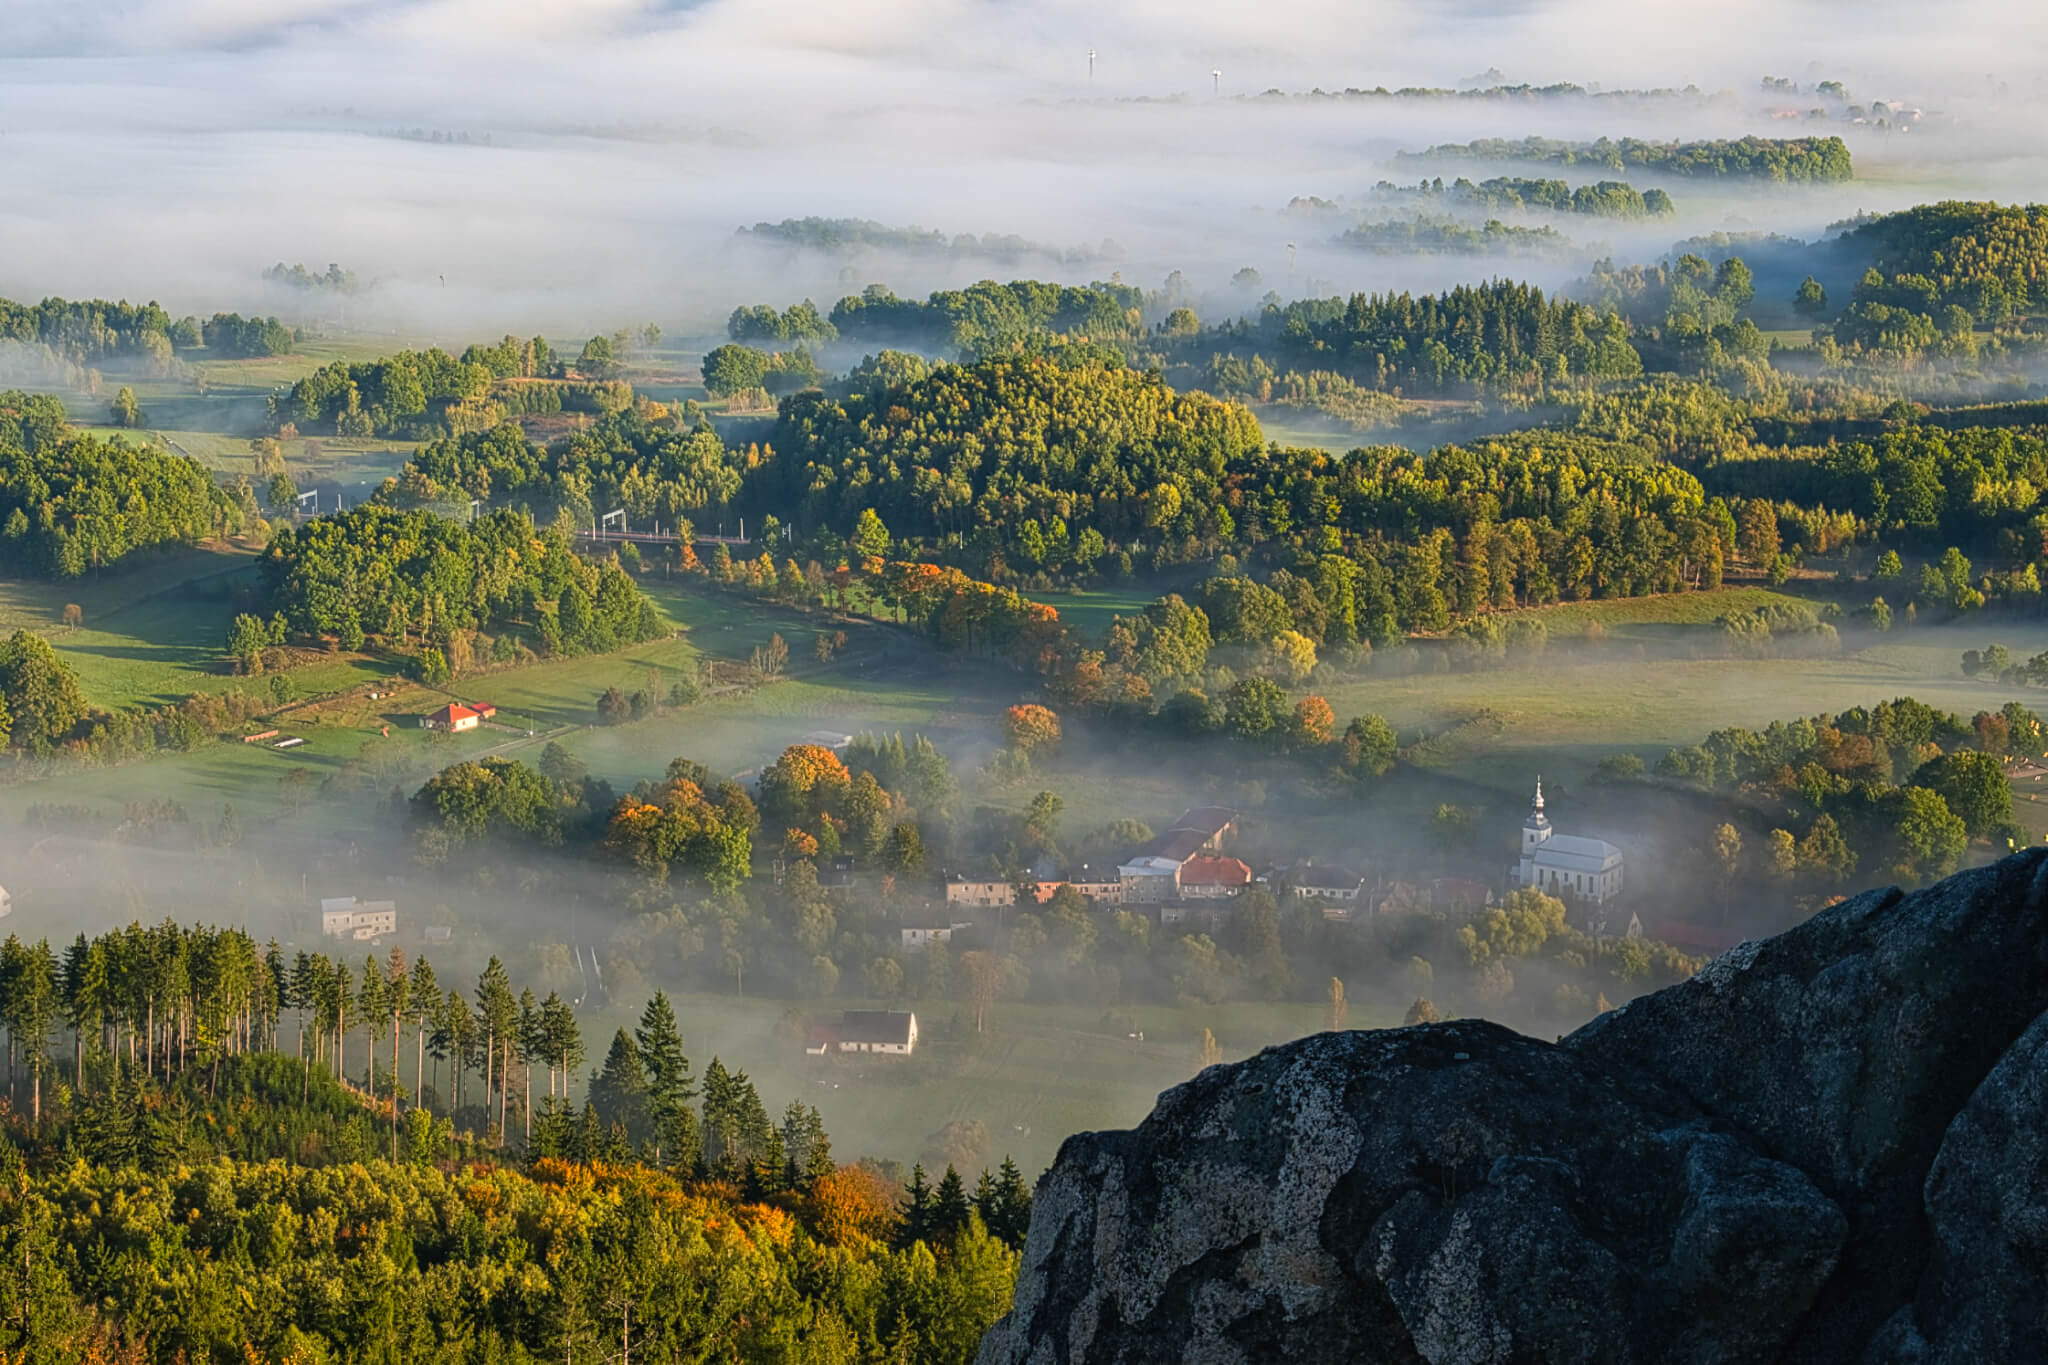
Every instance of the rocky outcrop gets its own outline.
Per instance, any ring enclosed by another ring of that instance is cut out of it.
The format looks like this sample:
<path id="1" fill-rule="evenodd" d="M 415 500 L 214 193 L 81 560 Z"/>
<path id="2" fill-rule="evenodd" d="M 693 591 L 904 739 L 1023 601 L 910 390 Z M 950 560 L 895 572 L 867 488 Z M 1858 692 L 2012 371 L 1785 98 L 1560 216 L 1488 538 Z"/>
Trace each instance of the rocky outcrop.
<path id="1" fill-rule="evenodd" d="M 1735 949 L 1687 983 L 1638 1000 L 1552 1045 L 1477 1021 L 1311 1037 L 1202 1074 L 1167 1093 L 1137 1130 L 1073 1137 L 1040 1185 L 1013 1311 L 983 1341 L 983 1365 L 1161 1361 L 1611 1362 L 2048 1360 L 2048 855 L 2033 851 L 1910 895 L 1880 890 L 1837 905 L 1783 936 Z"/>

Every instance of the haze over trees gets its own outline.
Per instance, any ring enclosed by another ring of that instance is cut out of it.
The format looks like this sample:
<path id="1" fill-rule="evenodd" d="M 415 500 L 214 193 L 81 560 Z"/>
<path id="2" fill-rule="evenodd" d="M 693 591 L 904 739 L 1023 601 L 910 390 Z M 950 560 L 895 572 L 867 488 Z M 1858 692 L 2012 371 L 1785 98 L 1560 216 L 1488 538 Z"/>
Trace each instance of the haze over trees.
<path id="1" fill-rule="evenodd" d="M 1628 137 L 1576 143 L 1534 136 L 1521 139 L 1493 138 L 1437 145 L 1420 152 L 1401 153 L 1400 162 L 1446 161 L 1533 162 L 1563 166 L 1588 166 L 1614 171 L 1640 170 L 1660 175 L 1709 179 L 1741 177 L 1783 182 L 1835 183 L 1853 178 L 1853 164 L 1847 145 L 1837 135 L 1775 140 L 1751 136 L 1735 139 L 1659 142 Z"/>

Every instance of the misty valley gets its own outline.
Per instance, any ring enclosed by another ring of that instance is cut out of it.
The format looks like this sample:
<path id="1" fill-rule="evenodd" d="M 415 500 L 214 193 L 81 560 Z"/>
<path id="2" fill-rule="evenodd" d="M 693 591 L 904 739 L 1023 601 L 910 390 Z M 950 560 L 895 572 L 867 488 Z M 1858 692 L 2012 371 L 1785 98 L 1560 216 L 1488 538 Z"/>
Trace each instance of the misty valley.
<path id="1" fill-rule="evenodd" d="M 1673 29 L 1629 51 L 1575 0 L 1445 17 L 1389 9 L 1381 42 L 1308 2 L 1259 20 L 1203 5 L 1171 21 L 952 0 L 923 16 L 792 17 L 759 0 L 501 16 L 339 3 L 201 16 L 95 1 L 14 19 L 0 119 L 20 190 L 0 234 L 0 1362 L 72 1363 L 1552 1359 L 1851 1360 L 1912 1296 L 1839 1247 L 1891 1203 L 1801 1181 L 1820 1166 L 1673 1081 L 1639 1104 L 1656 1139 L 1559 1155 L 1549 1118 L 1500 1137 L 1513 1103 L 1609 1117 L 1645 1027 L 1777 950 L 2014 876 L 2048 832 L 2048 217 L 2032 67 L 2041 25 L 1892 14 L 1852 39 L 1834 5 L 1711 39 Z M 1501 1214 L 1571 1161 L 1649 1175 L 1580 1260 L 1495 1262 L 1557 1231 L 1539 1209 L 1487 1250 L 1443 1230 Z M 1923 1290 L 1917 1359 L 2026 1358 L 2032 1334 L 1941 1338 Z M 1230 1163 L 1288 1152 L 1275 1186 L 1330 1194 L 1258 1213 Z M 1325 1172 L 1355 1105 L 1410 1127 Z M 1887 1034 L 1904 1050 L 1977 1009 L 1958 988 Z M 1796 1234 L 1712 1212 L 1730 1188 L 1804 1214 Z M 1671 1247 L 1619 1230 L 1671 1205 Z M 1341 1280 L 1332 1318 L 1300 1306 Z"/>

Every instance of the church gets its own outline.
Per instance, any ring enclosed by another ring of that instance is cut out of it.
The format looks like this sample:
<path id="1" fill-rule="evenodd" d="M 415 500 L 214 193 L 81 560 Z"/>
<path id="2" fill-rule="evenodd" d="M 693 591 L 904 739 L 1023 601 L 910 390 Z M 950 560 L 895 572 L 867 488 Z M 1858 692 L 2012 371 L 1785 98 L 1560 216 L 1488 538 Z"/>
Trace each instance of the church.
<path id="1" fill-rule="evenodd" d="M 1530 813 L 1522 826 L 1521 855 L 1516 879 L 1519 885 L 1596 904 L 1607 901 L 1620 893 L 1623 885 L 1623 856 L 1619 848 L 1603 840 L 1555 833 L 1545 814 L 1545 804 L 1539 777 Z"/>

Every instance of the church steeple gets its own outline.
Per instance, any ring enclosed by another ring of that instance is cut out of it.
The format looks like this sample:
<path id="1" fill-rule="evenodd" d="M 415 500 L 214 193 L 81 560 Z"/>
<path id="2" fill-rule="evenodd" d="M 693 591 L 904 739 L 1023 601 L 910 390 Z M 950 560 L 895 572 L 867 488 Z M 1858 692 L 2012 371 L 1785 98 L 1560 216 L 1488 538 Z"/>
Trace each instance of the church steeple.
<path id="1" fill-rule="evenodd" d="M 1545 804 L 1539 775 L 1529 815 L 1524 823 L 1522 843 L 1524 854 L 1549 838 L 1551 831 L 1551 826 L 1545 814 Z"/>

